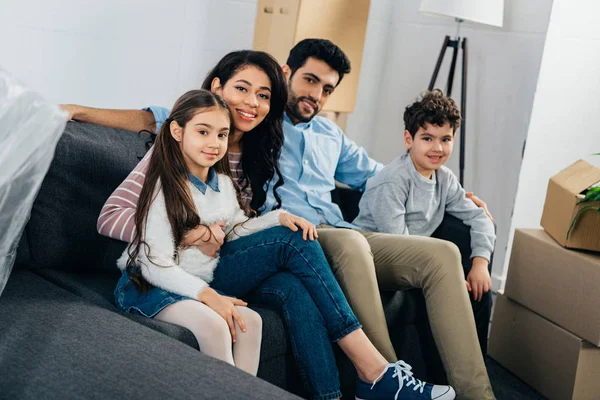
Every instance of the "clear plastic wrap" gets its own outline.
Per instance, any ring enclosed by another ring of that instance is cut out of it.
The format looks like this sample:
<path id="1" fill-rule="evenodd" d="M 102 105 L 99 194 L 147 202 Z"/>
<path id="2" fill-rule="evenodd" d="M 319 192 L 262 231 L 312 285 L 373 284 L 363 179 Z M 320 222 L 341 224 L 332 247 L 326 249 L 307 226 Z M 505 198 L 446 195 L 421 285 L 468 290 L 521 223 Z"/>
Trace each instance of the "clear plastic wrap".
<path id="1" fill-rule="evenodd" d="M 30 214 L 33 203 L 46 173 L 53 158 L 56 145 L 64 129 L 66 123 L 67 113 L 56 105 L 46 101 L 38 94 L 28 89 L 0 67 L 0 296 L 3 291 L 13 266 L 19 241 Z"/>

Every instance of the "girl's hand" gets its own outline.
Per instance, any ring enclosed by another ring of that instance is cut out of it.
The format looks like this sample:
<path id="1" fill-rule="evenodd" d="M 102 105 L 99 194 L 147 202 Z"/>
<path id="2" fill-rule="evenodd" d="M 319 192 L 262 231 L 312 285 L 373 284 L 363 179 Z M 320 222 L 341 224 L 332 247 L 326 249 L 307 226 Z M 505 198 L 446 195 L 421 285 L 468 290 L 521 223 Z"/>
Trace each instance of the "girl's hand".
<path id="1" fill-rule="evenodd" d="M 281 225 L 287 227 L 295 232 L 298 231 L 298 228 L 302 229 L 303 233 L 303 239 L 307 241 L 307 237 L 312 241 L 316 238 L 318 238 L 317 230 L 316 226 L 311 223 L 305 219 L 294 215 L 287 212 L 281 212 L 279 216 L 279 221 Z"/>
<path id="2" fill-rule="evenodd" d="M 185 234 L 180 246 L 184 247 L 195 246 L 203 253 L 211 257 L 216 258 L 222 244 L 223 244 L 225 235 L 222 228 L 225 226 L 224 222 L 220 222 L 209 226 L 208 229 L 205 225 L 200 225 L 190 230 Z"/>
<path id="3" fill-rule="evenodd" d="M 198 299 L 216 312 L 222 317 L 224 318 L 229 327 L 233 343 L 236 343 L 236 335 L 235 322 L 237 322 L 242 332 L 246 332 L 246 326 L 244 321 L 235 306 L 248 306 L 243 300 L 221 295 L 213 289 L 207 286 L 198 296 Z"/>
<path id="4" fill-rule="evenodd" d="M 491 278 L 488 269 L 488 261 L 481 257 L 474 257 L 471 270 L 467 277 L 466 282 L 467 290 L 472 293 L 473 300 L 480 301 L 484 293 L 487 293 L 491 288 Z"/>

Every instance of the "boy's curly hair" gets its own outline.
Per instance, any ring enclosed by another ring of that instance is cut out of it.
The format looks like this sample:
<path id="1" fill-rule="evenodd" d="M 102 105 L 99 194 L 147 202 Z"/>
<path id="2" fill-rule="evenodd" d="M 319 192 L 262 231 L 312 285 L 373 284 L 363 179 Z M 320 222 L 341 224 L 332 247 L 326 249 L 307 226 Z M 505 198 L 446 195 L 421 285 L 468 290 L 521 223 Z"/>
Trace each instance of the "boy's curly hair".
<path id="1" fill-rule="evenodd" d="M 460 124 L 461 117 L 459 109 L 453 99 L 447 96 L 440 89 L 433 89 L 435 90 L 423 92 L 419 100 L 406 107 L 404 114 L 404 119 L 405 129 L 414 137 L 420 127 L 424 129 L 427 122 L 432 125 L 443 126 L 447 121 L 455 134 Z"/>

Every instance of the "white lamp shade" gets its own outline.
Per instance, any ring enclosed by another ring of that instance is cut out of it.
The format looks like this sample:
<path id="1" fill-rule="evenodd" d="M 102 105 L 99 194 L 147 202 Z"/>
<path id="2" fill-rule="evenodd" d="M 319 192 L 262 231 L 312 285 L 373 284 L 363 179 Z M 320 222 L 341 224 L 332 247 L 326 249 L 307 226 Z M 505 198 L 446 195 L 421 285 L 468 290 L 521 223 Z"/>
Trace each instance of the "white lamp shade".
<path id="1" fill-rule="evenodd" d="M 464 20 L 493 26 L 502 27 L 503 23 L 504 0 L 422 0 L 419 12 L 426 14 L 431 14 L 446 17 L 463 19 Z"/>

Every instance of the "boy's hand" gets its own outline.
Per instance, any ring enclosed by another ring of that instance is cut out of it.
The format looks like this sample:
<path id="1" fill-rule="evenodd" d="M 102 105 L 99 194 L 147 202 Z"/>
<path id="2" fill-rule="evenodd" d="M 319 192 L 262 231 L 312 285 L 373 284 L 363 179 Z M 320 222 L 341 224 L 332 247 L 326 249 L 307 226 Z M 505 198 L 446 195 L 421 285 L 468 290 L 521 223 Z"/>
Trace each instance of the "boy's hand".
<path id="1" fill-rule="evenodd" d="M 480 301 L 484 293 L 487 293 L 491 288 L 491 278 L 488 269 L 488 262 L 485 258 L 479 257 L 474 257 L 471 270 L 467 277 L 466 282 L 467 290 L 472 293 L 473 300 Z"/>
<path id="2" fill-rule="evenodd" d="M 473 194 L 473 192 L 466 192 L 466 197 L 471 200 L 472 200 L 475 205 L 479 207 L 484 209 L 485 213 L 490 219 L 493 223 L 494 220 L 492 216 L 487 207 L 487 204 L 482 200 Z"/>
<path id="3" fill-rule="evenodd" d="M 311 223 L 305 219 L 292 214 L 287 212 L 281 212 L 279 216 L 279 221 L 281 225 L 287 227 L 294 232 L 298 231 L 298 228 L 302 229 L 303 233 L 303 240 L 307 240 L 307 238 L 312 241 L 316 238 L 318 238 L 317 230 L 316 226 Z"/>

